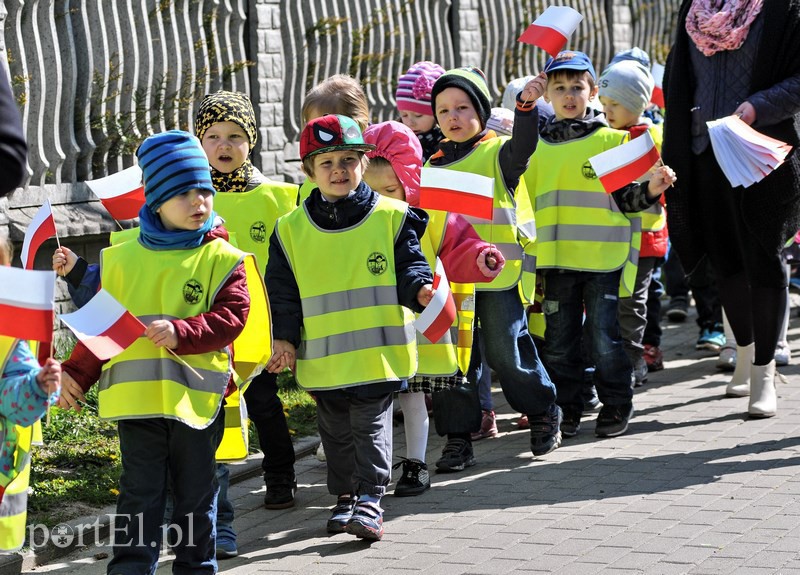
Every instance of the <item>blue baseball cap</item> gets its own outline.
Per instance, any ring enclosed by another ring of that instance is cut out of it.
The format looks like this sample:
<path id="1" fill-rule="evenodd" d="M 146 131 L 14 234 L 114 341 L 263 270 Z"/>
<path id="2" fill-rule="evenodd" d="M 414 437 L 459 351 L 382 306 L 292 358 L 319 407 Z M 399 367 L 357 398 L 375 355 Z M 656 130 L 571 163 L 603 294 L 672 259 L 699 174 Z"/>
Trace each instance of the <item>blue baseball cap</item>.
<path id="1" fill-rule="evenodd" d="M 552 72 L 558 70 L 571 70 L 588 71 L 596 82 L 596 74 L 592 64 L 589 58 L 585 53 L 578 51 L 561 51 L 553 58 L 549 58 L 544 69 L 546 73 Z"/>

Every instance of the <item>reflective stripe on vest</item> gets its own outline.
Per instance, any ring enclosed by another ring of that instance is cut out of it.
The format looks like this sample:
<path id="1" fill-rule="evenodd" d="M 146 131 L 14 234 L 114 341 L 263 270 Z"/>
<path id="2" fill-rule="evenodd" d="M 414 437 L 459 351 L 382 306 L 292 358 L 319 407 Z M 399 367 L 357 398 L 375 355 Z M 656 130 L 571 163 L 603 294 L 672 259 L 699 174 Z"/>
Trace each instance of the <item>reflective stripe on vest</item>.
<path id="1" fill-rule="evenodd" d="M 244 254 L 219 238 L 193 249 L 151 251 L 137 242 L 127 242 L 101 251 L 102 285 L 124 306 L 138 317 L 191 318 L 210 310 L 218 291 L 241 261 L 249 261 L 248 285 L 252 299 L 259 308 L 269 309 L 265 296 L 262 305 L 258 301 L 258 283 L 251 284 L 250 279 L 259 277 L 254 256 Z M 228 349 L 181 357 L 203 376 L 202 380 L 163 349 L 156 347 L 143 335 L 121 354 L 110 359 L 103 367 L 98 394 L 99 414 L 104 419 L 122 419 L 152 417 L 164 417 L 179 420 L 191 427 L 201 429 L 207 427 L 217 415 L 232 369 Z"/>
<path id="2" fill-rule="evenodd" d="M 253 253 L 256 257 L 260 274 L 263 277 L 267 265 L 269 240 L 277 220 L 281 216 L 293 210 L 296 206 L 298 186 L 287 183 L 267 181 L 249 191 L 238 193 L 217 193 L 214 198 L 214 209 L 225 221 L 225 228 L 236 234 L 237 247 L 246 252 Z"/>
<path id="3" fill-rule="evenodd" d="M 378 195 L 378 200 L 369 215 L 356 225 L 342 230 L 324 230 L 316 226 L 307 214 L 306 205 L 280 218 L 275 231 L 297 282 L 303 313 L 301 344 L 297 352 L 296 377 L 299 384 L 306 389 L 335 389 L 381 381 L 395 381 L 412 376 L 416 370 L 416 341 L 412 312 L 398 304 L 396 292 L 394 242 L 405 221 L 407 203 Z"/>
<path id="4" fill-rule="evenodd" d="M 477 174 L 494 178 L 494 187 L 493 198 L 494 206 L 492 222 L 485 219 L 467 217 L 480 237 L 485 241 L 495 244 L 505 257 L 505 266 L 499 275 L 490 282 L 475 285 L 477 291 L 497 291 L 506 290 L 516 285 L 521 275 L 523 252 L 518 240 L 518 233 L 516 221 L 516 204 L 510 192 L 506 188 L 499 162 L 499 151 L 503 143 L 509 139 L 508 137 L 496 137 L 482 141 L 464 157 L 441 168 Z"/>
<path id="5" fill-rule="evenodd" d="M 623 143 L 628 133 L 603 127 L 596 130 L 586 137 L 559 144 L 552 144 L 542 140 L 531 160 L 531 164 L 523 176 L 532 195 L 537 224 L 536 263 L 539 268 L 553 268 L 600 272 L 613 271 L 624 267 L 621 284 L 621 294 L 627 294 L 633 286 L 630 269 L 635 273 L 641 239 L 641 220 L 638 214 L 622 214 L 612 196 L 605 192 L 587 159 Z"/>
<path id="6" fill-rule="evenodd" d="M 420 332 L 416 333 L 418 353 L 418 363 L 417 374 L 423 376 L 438 377 L 455 375 L 460 368 L 464 374 L 468 368 L 472 342 L 472 326 L 474 319 L 474 310 L 461 308 L 466 304 L 468 309 L 474 302 L 475 285 L 449 282 L 456 303 L 457 315 L 449 331 L 437 343 L 433 343 Z M 423 253 L 432 269 L 436 268 L 436 260 L 442 245 L 449 215 L 447 212 L 436 210 L 427 210 L 430 219 L 425 232 L 420 241 Z M 466 299 L 472 294 L 473 300 Z"/>

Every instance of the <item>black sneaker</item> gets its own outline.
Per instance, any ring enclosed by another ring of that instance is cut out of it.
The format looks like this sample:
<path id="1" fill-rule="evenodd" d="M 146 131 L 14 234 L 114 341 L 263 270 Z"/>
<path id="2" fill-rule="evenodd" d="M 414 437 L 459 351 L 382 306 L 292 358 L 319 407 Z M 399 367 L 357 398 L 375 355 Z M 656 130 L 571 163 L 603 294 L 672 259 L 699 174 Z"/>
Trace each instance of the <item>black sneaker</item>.
<path id="1" fill-rule="evenodd" d="M 475 465 L 476 461 L 474 457 L 473 450 L 471 443 L 462 438 L 453 438 L 448 440 L 442 452 L 441 458 L 436 461 L 436 467 L 439 472 L 452 472 L 461 471 L 468 467 Z"/>
<path id="2" fill-rule="evenodd" d="M 420 494 L 431 487 L 430 480 L 427 466 L 424 462 L 414 459 L 401 458 L 401 461 L 394 465 L 392 469 L 396 469 L 402 465 L 403 469 L 401 478 L 399 479 L 395 488 L 394 495 L 398 497 L 415 496 Z"/>
<path id="3" fill-rule="evenodd" d="M 294 498 L 297 485 L 295 475 L 265 475 L 265 481 L 267 489 L 264 499 L 264 508 L 275 510 L 289 508 L 295 506 Z"/>
<path id="4" fill-rule="evenodd" d="M 582 412 L 576 409 L 565 408 L 562 410 L 563 416 L 560 426 L 561 433 L 563 437 L 573 437 L 577 435 L 580 429 L 580 423 Z"/>
<path id="5" fill-rule="evenodd" d="M 666 315 L 669 321 L 674 322 L 683 322 L 688 316 L 688 301 L 682 297 L 674 297 L 671 298 L 666 311 Z"/>
<path id="6" fill-rule="evenodd" d="M 592 384 L 587 385 L 584 383 L 581 393 L 581 397 L 583 402 L 584 412 L 596 411 L 600 406 L 600 400 L 596 391 L 596 387 Z"/>
<path id="7" fill-rule="evenodd" d="M 351 495 L 337 498 L 337 503 L 331 511 L 331 516 L 327 522 L 326 529 L 328 533 L 344 533 L 347 524 L 352 517 L 357 501 L 355 496 Z"/>
<path id="8" fill-rule="evenodd" d="M 621 435 L 627 431 L 630 418 L 633 416 L 633 403 L 628 403 L 621 405 L 604 405 L 601 409 L 598 415 L 596 425 L 596 435 L 599 437 L 613 437 Z"/>
<path id="9" fill-rule="evenodd" d="M 541 456 L 551 452 L 560 446 L 562 435 L 560 427 L 562 422 L 563 416 L 562 412 L 559 406 L 553 404 L 544 414 L 536 415 L 529 415 L 530 430 L 531 438 L 531 450 L 534 456 Z"/>

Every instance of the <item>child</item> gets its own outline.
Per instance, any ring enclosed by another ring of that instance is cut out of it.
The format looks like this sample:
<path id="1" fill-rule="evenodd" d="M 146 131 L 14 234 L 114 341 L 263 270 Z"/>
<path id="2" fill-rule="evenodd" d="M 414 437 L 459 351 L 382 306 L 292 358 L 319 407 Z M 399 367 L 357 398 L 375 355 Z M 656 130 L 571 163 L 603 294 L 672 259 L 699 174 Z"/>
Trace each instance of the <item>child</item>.
<path id="1" fill-rule="evenodd" d="M 2 377 L 0 381 L 0 552 L 14 551 L 23 545 L 25 533 L 27 496 L 30 471 L 30 455 L 33 425 L 45 414 L 48 406 L 56 402 L 59 396 L 61 373 L 61 367 L 58 361 L 48 358 L 44 366 L 40 367 L 27 342 L 6 336 L 0 336 L 0 356 Z M 13 247 L 7 238 L 0 238 L 0 265 L 10 266 Z"/>
<path id="2" fill-rule="evenodd" d="M 642 233 L 636 277 L 631 296 L 621 298 L 619 302 L 619 323 L 625 349 L 633 366 L 634 386 L 641 386 L 646 380 L 651 364 L 654 371 L 663 366 L 658 345 L 649 344 L 646 351 L 644 339 L 649 317 L 659 317 L 648 309 L 648 297 L 653 276 L 666 256 L 668 241 L 664 195 L 657 202 L 642 211 Z M 628 131 L 633 139 L 648 131 L 660 152 L 663 137 L 661 124 L 654 124 L 642 114 L 650 101 L 655 81 L 647 67 L 635 59 L 620 59 L 605 70 L 598 79 L 599 97 L 610 128 Z M 660 327 L 654 335 L 660 339 Z"/>
<path id="3" fill-rule="evenodd" d="M 537 457 L 546 454 L 559 447 L 561 412 L 555 402 L 555 388 L 541 362 L 530 334 L 518 287 L 519 281 L 529 282 L 528 266 L 523 266 L 523 251 L 518 239 L 514 193 L 536 145 L 538 116 L 535 103 L 544 89 L 545 80 L 542 74 L 529 82 L 518 96 L 512 138 L 502 138 L 485 129 L 491 107 L 490 96 L 484 74 L 476 68 L 457 68 L 444 73 L 432 88 L 432 99 L 437 121 L 446 138 L 428 162 L 432 166 L 494 177 L 494 215 L 492 221 L 473 219 L 473 225 L 482 239 L 497 243 L 506 261 L 505 268 L 491 283 L 478 286 L 476 296 L 476 316 L 480 322 L 481 331 L 473 345 L 473 359 L 482 339 L 487 362 L 497 374 L 509 404 L 517 411 L 529 415 L 531 452 Z M 472 459 L 472 446 L 468 442 L 460 441 L 446 444 L 444 454 L 455 463 Z M 469 381 L 478 381 L 480 370 L 473 365 L 467 375 Z"/>
<path id="4" fill-rule="evenodd" d="M 175 571 L 216 573 L 214 520 L 217 489 L 215 453 L 224 424 L 222 397 L 232 380 L 232 346 L 241 351 L 264 347 L 260 329 L 250 321 L 268 315 L 268 306 L 255 258 L 229 245 L 227 232 L 213 209 L 214 192 L 208 161 L 198 139 L 177 129 L 148 137 L 136 152 L 142 170 L 146 204 L 140 209 L 139 239 L 112 246 L 101 253 L 102 286 L 147 325 L 146 332 L 130 348 L 106 362 L 99 361 L 79 342 L 64 365 L 61 407 L 77 409 L 77 400 L 99 379 L 99 416 L 117 421 L 123 467 L 114 533 L 114 556 L 108 567 L 109 572 L 151 573 L 157 567 L 168 480 L 174 500 L 173 514 Z M 247 382 L 259 366 L 245 369 L 233 362 L 238 377 Z M 164 347 L 181 356 L 191 369 L 168 354 Z"/>
<path id="5" fill-rule="evenodd" d="M 535 213 L 537 228 L 537 272 L 543 277 L 544 295 L 543 308 L 546 326 L 543 359 L 558 388 L 558 402 L 564 413 L 561 431 L 567 438 L 577 434 L 583 409 L 581 394 L 584 372 L 581 349 L 584 318 L 591 335 L 589 343 L 595 368 L 594 381 L 603 406 L 598 416 L 595 433 L 600 437 L 616 436 L 625 432 L 633 412 L 631 379 L 632 367 L 622 345 L 617 317 L 618 295 L 621 283 L 629 287 L 635 276 L 635 261 L 630 261 L 637 238 L 630 221 L 622 212 L 637 212 L 652 205 L 675 178 L 669 167 L 657 168 L 649 184 L 631 184 L 611 194 L 606 194 L 587 160 L 597 154 L 623 143 L 627 134 L 608 128 L 602 114 L 589 107 L 597 92 L 594 70 L 588 57 L 580 52 L 566 51 L 547 62 L 548 77 L 545 97 L 554 107 L 554 116 L 542 127 L 539 146 L 524 177 Z"/>
<path id="6" fill-rule="evenodd" d="M 398 394 L 403 411 L 406 442 L 406 456 L 401 462 L 403 469 L 402 475 L 395 488 L 394 496 L 411 496 L 420 494 L 430 487 L 428 470 L 425 460 L 429 423 L 424 394 L 441 391 L 451 386 L 463 385 L 472 341 L 472 312 L 468 309 L 470 299 L 474 297 L 474 282 L 489 282 L 501 272 L 504 262 L 500 253 L 490 244 L 481 240 L 469 223 L 459 214 L 427 210 L 431 220 L 420 242 L 429 265 L 435 268 L 436 256 L 440 257 L 455 297 L 460 318 L 454 325 L 457 336 L 454 341 L 448 333 L 439 343 L 433 344 L 417 332 L 419 363 L 416 376 L 409 380 L 407 389 Z M 419 206 L 421 147 L 414 133 L 406 125 L 391 121 L 369 126 L 364 133 L 364 141 L 377 147 L 366 154 L 370 161 L 363 178 L 371 188 L 381 194 L 408 202 L 412 206 Z M 473 464 L 474 460 L 463 462 L 465 466 Z M 494 269 L 487 266 L 487 255 Z M 458 471 L 462 469 L 443 469 L 447 471 Z M 448 433 L 448 440 L 456 436 Z M 463 363 L 459 369 L 459 358 Z"/>
<path id="7" fill-rule="evenodd" d="M 441 130 L 436 123 L 431 105 L 431 90 L 435 82 L 445 71 L 441 66 L 430 61 L 422 61 L 414 64 L 398 79 L 398 85 L 395 95 L 397 108 L 402 122 L 413 131 L 418 138 L 422 148 L 423 164 L 438 149 L 438 145 L 443 137 Z"/>
<path id="8" fill-rule="evenodd" d="M 374 149 L 364 141 L 356 121 L 345 116 L 325 115 L 306 124 L 300 137 L 300 153 L 306 175 L 317 186 L 300 208 L 280 219 L 270 241 L 270 254 L 266 274 L 267 288 L 273 298 L 275 350 L 267 368 L 274 372 L 296 365 L 297 382 L 316 396 L 318 424 L 328 463 L 328 490 L 339 498 L 326 527 L 329 533 L 347 532 L 363 539 L 380 540 L 383 534 L 383 512 L 379 503 L 391 478 L 392 432 L 392 396 L 416 370 L 416 346 L 411 309 L 419 312 L 432 299 L 432 274 L 418 243 L 426 223 L 404 203 L 377 194 L 361 181 L 367 159 L 363 153 Z"/>

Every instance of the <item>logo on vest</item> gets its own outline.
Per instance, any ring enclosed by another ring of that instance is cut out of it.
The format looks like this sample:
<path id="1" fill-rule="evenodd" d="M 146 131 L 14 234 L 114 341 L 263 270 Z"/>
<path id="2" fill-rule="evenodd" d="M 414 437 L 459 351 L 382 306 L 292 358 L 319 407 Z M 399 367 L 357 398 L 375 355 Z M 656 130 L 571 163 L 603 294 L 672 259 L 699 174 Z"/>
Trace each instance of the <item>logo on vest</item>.
<path id="1" fill-rule="evenodd" d="M 597 179 L 597 176 L 589 161 L 588 161 L 583 164 L 581 169 L 583 177 L 590 180 Z"/>
<path id="2" fill-rule="evenodd" d="M 250 236 L 252 240 L 258 243 L 264 243 L 266 240 L 266 227 L 263 221 L 256 221 L 250 228 Z"/>
<path id="3" fill-rule="evenodd" d="M 191 279 L 183 285 L 183 296 L 185 301 L 190 304 L 197 304 L 201 300 L 204 291 L 202 285 L 197 280 Z"/>
<path id="4" fill-rule="evenodd" d="M 377 276 L 382 274 L 386 271 L 387 267 L 387 260 L 386 256 L 378 252 L 374 252 L 369 255 L 367 262 L 367 268 L 372 274 Z"/>

